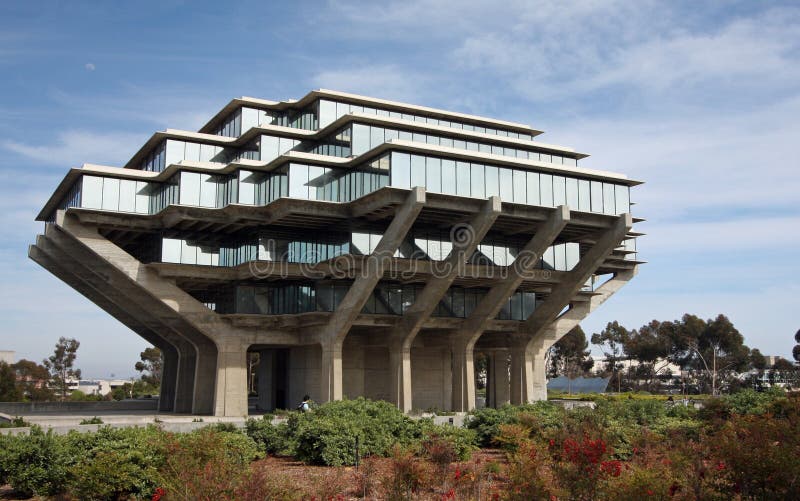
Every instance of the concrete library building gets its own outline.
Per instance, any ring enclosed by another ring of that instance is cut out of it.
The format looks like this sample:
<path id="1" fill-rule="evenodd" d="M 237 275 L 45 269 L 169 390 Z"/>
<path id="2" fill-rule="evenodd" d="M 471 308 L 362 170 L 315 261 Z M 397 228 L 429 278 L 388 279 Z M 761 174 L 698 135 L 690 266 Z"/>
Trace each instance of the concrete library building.
<path id="1" fill-rule="evenodd" d="M 317 403 L 361 396 L 390 401 L 404 411 L 431 408 L 464 412 L 476 407 L 476 359 L 485 360 L 486 406 L 546 400 L 545 356 L 550 347 L 636 275 L 638 265 L 630 189 L 640 183 L 621 174 L 579 167 L 583 152 L 537 141 L 541 132 L 527 125 L 334 91 L 316 89 L 298 100 L 234 99 L 197 132 L 168 129 L 154 134 L 124 166 L 85 165 L 70 169 L 38 216 L 45 229 L 29 249 L 29 257 L 162 351 L 164 361 L 159 411 L 237 417 L 248 413 L 249 353 L 259 352 L 254 388 L 259 409 L 294 408 L 306 393 Z"/>

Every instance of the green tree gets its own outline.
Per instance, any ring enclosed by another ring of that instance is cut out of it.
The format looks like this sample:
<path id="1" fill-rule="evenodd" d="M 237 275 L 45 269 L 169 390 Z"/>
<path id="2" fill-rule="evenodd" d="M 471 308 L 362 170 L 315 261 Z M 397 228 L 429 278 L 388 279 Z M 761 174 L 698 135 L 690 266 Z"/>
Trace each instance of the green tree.
<path id="1" fill-rule="evenodd" d="M 606 360 L 603 374 L 611 377 L 611 380 L 617 382 L 617 390 L 621 391 L 622 361 L 624 360 L 625 346 L 630 336 L 630 332 L 616 321 L 608 323 L 605 329 L 598 333 L 593 334 L 591 338 L 592 344 L 600 346 Z"/>
<path id="2" fill-rule="evenodd" d="M 46 367 L 29 360 L 21 359 L 12 366 L 16 374 L 17 380 L 17 384 L 24 398 L 31 401 L 47 401 L 54 399 L 54 393 L 48 386 L 50 375 Z"/>
<path id="3" fill-rule="evenodd" d="M 43 361 L 44 366 L 46 367 L 50 375 L 50 382 L 62 399 L 66 399 L 68 392 L 68 381 L 71 379 L 80 379 L 81 370 L 73 368 L 77 356 L 76 353 L 80 345 L 76 339 L 60 337 L 55 347 L 53 355 Z"/>
<path id="4" fill-rule="evenodd" d="M 593 366 L 594 362 L 590 357 L 589 344 L 582 328 L 578 325 L 571 330 L 550 348 L 549 358 L 550 376 L 555 377 L 561 375 L 565 375 L 571 379 L 586 374 Z"/>
<path id="5" fill-rule="evenodd" d="M 163 363 L 161 351 L 155 347 L 149 347 L 140 353 L 140 361 L 136 362 L 134 369 L 142 373 L 141 380 L 146 383 L 154 387 L 159 387 L 161 382 Z"/>
<path id="6" fill-rule="evenodd" d="M 798 364 L 800 364 L 800 330 L 798 330 L 795 334 L 794 338 L 797 344 L 794 347 L 792 353 L 793 353 L 793 357 Z"/>
<path id="7" fill-rule="evenodd" d="M 636 330 L 631 331 L 624 346 L 624 350 L 629 359 L 637 361 L 637 379 L 644 379 L 647 388 L 651 390 L 657 377 L 669 364 L 669 355 L 672 347 L 671 336 L 673 329 L 672 323 L 654 320 Z"/>
<path id="8" fill-rule="evenodd" d="M 15 402 L 20 400 L 22 396 L 16 382 L 16 375 L 12 367 L 7 363 L 3 361 L 0 361 L 0 402 Z"/>

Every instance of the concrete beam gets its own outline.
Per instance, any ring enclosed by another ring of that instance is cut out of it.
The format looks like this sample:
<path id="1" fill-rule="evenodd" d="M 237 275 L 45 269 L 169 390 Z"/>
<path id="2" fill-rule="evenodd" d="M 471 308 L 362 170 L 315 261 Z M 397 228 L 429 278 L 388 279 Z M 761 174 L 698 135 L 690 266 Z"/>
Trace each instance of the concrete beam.
<path id="1" fill-rule="evenodd" d="M 491 288 L 464 323 L 462 328 L 453 338 L 453 410 L 468 411 L 475 407 L 474 366 L 474 345 L 490 323 L 495 318 L 505 302 L 517 289 L 526 277 L 534 273 L 538 262 L 546 250 L 555 240 L 570 219 L 570 212 L 568 206 L 559 206 L 551 214 L 524 248 L 510 267 L 506 278 Z"/>
<path id="2" fill-rule="evenodd" d="M 414 339 L 430 316 L 457 276 L 462 273 L 466 262 L 472 255 L 501 212 L 501 202 L 499 197 L 491 197 L 486 202 L 483 210 L 478 214 L 463 228 L 454 227 L 452 238 L 453 247 L 446 259 L 441 262 L 441 266 L 433 266 L 436 271 L 416 297 L 415 302 L 405 311 L 398 324 L 390 333 L 391 393 L 393 401 L 405 412 L 412 410 L 410 349 Z"/>
<path id="3" fill-rule="evenodd" d="M 320 386 L 321 390 L 320 401 L 324 402 L 342 399 L 342 344 L 347 334 L 383 275 L 385 269 L 391 262 L 392 257 L 399 247 L 425 204 L 426 194 L 424 188 L 416 187 L 411 190 L 403 204 L 398 208 L 391 223 L 363 268 L 329 320 L 320 332 L 319 339 L 322 349 L 322 358 Z"/>

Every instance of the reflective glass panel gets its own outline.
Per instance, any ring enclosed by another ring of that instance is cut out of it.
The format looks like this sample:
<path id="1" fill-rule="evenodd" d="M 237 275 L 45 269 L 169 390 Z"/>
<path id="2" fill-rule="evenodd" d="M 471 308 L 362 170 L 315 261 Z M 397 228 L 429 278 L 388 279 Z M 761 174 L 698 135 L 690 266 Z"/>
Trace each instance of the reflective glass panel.
<path id="1" fill-rule="evenodd" d="M 392 152 L 391 157 L 391 186 L 407 189 L 411 187 L 410 180 L 410 155 L 405 153 Z"/>

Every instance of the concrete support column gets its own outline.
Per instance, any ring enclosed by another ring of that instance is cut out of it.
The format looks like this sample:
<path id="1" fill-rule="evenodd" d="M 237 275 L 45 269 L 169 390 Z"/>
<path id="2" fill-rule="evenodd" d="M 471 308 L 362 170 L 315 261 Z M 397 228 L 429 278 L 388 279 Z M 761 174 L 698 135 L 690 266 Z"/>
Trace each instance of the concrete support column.
<path id="1" fill-rule="evenodd" d="M 324 403 L 342 399 L 343 395 L 342 386 L 342 342 L 335 342 L 322 343 L 322 349 L 319 402 Z"/>
<path id="2" fill-rule="evenodd" d="M 216 386 L 214 402 L 214 416 L 247 416 L 248 409 L 247 378 L 248 374 L 247 353 L 247 347 L 235 342 L 226 342 L 219 345 L 216 372 Z"/>
<path id="3" fill-rule="evenodd" d="M 492 350 L 487 359 L 487 369 L 486 392 L 486 407 L 496 408 L 496 394 L 495 385 L 497 377 L 496 372 L 496 368 L 494 356 L 494 352 Z"/>
<path id="4" fill-rule="evenodd" d="M 257 377 L 258 381 L 257 385 L 258 401 L 258 405 L 261 410 L 270 411 L 275 409 L 275 392 L 273 376 L 276 351 L 270 349 L 260 350 L 259 357 L 259 362 L 257 370 Z"/>
<path id="5" fill-rule="evenodd" d="M 408 412 L 412 410 L 411 364 L 411 358 L 410 347 L 406 347 L 401 343 L 394 343 L 390 348 L 390 369 L 391 373 L 390 382 L 391 386 L 390 391 L 392 401 L 404 412 Z"/>
<path id="6" fill-rule="evenodd" d="M 178 363 L 176 380 L 177 384 L 175 399 L 174 409 L 176 413 L 184 413 L 189 414 L 193 412 L 193 408 L 195 391 L 195 377 L 197 369 L 197 354 L 195 348 L 187 343 L 178 346 Z"/>
<path id="7" fill-rule="evenodd" d="M 452 410 L 458 412 L 466 412 L 475 408 L 475 377 L 473 348 L 472 344 L 457 339 L 452 345 L 452 379 L 453 383 L 452 400 Z"/>
<path id="8" fill-rule="evenodd" d="M 528 398 L 529 402 L 534 401 L 547 400 L 546 354 L 551 344 L 539 345 L 528 351 L 528 359 L 532 362 L 531 381 L 530 387 L 531 391 Z"/>
<path id="9" fill-rule="evenodd" d="M 177 385 L 177 380 L 179 360 L 177 351 L 174 347 L 165 344 L 161 348 L 162 358 L 163 362 L 162 369 L 158 409 L 161 412 L 170 412 L 174 410 Z"/>
<path id="10" fill-rule="evenodd" d="M 192 414 L 211 414 L 218 415 L 220 407 L 215 401 L 219 398 L 223 398 L 215 393 L 221 387 L 216 379 L 219 375 L 220 359 L 226 364 L 221 354 L 211 346 L 197 346 L 196 368 L 195 370 Z M 246 354 L 242 353 L 244 372 L 243 370 L 245 403 L 247 387 Z"/>
<path id="11" fill-rule="evenodd" d="M 491 390 L 491 403 L 486 405 L 498 408 L 510 402 L 510 388 L 509 369 L 508 352 L 505 350 L 496 350 L 491 353 L 489 368 L 490 366 L 490 376 L 487 389 L 487 399 L 489 394 L 489 390 Z"/>

